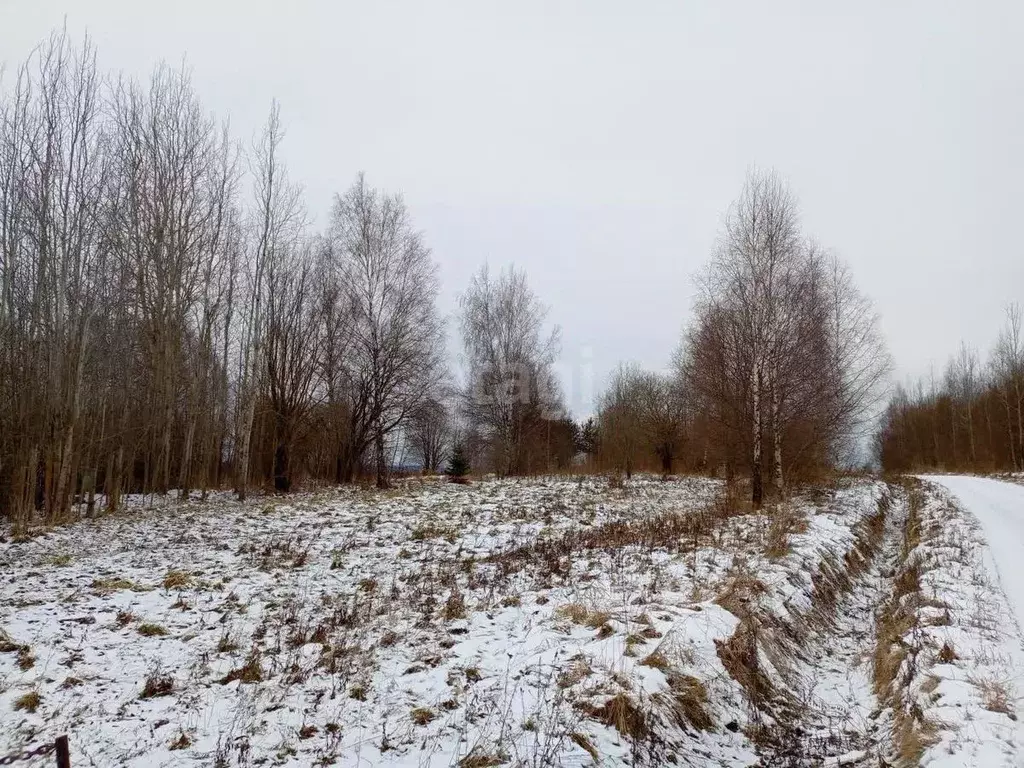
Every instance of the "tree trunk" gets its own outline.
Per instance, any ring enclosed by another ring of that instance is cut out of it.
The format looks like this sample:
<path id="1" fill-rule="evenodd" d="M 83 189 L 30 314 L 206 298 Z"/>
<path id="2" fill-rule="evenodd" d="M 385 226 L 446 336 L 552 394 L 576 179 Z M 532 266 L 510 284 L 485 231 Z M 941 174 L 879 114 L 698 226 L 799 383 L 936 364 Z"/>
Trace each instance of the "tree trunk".
<path id="1" fill-rule="evenodd" d="M 1019 377 L 1014 377 L 1014 384 L 1017 407 L 1018 450 L 1017 455 L 1020 465 L 1017 469 L 1024 470 L 1024 401 L 1021 394 Z"/>
<path id="2" fill-rule="evenodd" d="M 1015 439 L 1013 427 L 1013 422 L 1011 416 L 1009 398 L 1007 397 L 1004 402 L 1007 417 L 1008 437 L 1011 465 L 1015 469 L 1017 469 L 1017 461 L 1015 445 Z"/>
<path id="3" fill-rule="evenodd" d="M 969 442 L 969 448 L 971 464 L 972 469 L 976 469 L 976 463 L 977 459 L 976 454 L 975 438 L 974 434 L 972 408 L 971 401 L 968 399 L 967 406 L 967 426 Z"/>
<path id="4" fill-rule="evenodd" d="M 239 501 L 245 501 L 247 493 L 249 474 L 251 435 L 255 412 L 255 400 L 253 394 L 247 392 L 245 396 L 245 404 L 242 410 L 238 426 L 237 443 L 237 453 L 235 457 L 235 491 Z"/>
<path id="5" fill-rule="evenodd" d="M 772 391 L 772 424 L 773 446 L 773 481 L 774 491 L 780 499 L 783 495 L 784 487 L 782 456 L 782 437 L 780 421 L 780 397 L 777 387 L 773 386 Z"/>
<path id="6" fill-rule="evenodd" d="M 287 441 L 279 441 L 275 449 L 273 473 L 274 477 L 274 487 L 276 492 L 281 493 L 289 493 L 291 486 L 290 469 L 289 465 L 290 457 Z"/>
<path id="7" fill-rule="evenodd" d="M 388 474 L 388 470 L 385 457 L 383 434 L 378 430 L 375 440 L 376 470 L 376 484 L 378 488 L 385 489 L 389 487 Z"/>
<path id="8" fill-rule="evenodd" d="M 196 419 L 194 414 L 187 425 L 182 454 L 182 462 L 179 471 L 179 486 L 181 499 L 188 500 L 191 490 L 190 485 L 193 448 L 196 428 Z"/>
<path id="9" fill-rule="evenodd" d="M 68 487 L 71 480 L 71 468 L 73 460 L 74 442 L 74 425 L 72 422 L 67 428 L 60 453 L 59 467 L 56 480 L 51 508 L 52 521 L 63 518 L 69 508 L 69 501 L 73 491 Z"/>
<path id="10" fill-rule="evenodd" d="M 759 509 L 763 501 L 762 458 L 762 426 L 760 378 L 756 363 L 752 372 L 751 383 L 752 422 L 751 427 L 751 500 L 755 509 Z"/>
<path id="11" fill-rule="evenodd" d="M 112 469 L 105 483 L 105 488 L 107 499 L 107 510 L 111 513 L 115 512 L 120 504 L 123 485 L 124 471 L 124 447 L 120 445 L 111 460 Z"/>

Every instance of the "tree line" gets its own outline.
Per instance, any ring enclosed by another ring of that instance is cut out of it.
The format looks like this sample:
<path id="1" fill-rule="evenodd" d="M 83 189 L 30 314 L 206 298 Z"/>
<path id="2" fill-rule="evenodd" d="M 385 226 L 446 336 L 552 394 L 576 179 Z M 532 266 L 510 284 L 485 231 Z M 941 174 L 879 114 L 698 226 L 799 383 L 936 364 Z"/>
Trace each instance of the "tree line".
<path id="1" fill-rule="evenodd" d="M 968 471 L 1024 471 L 1024 319 L 1020 305 L 1012 304 L 1007 308 L 1005 322 L 986 361 L 982 361 L 976 349 L 964 343 L 949 360 L 939 380 L 934 375 L 910 385 L 897 387 L 882 418 L 875 442 L 878 459 L 885 470 L 897 472 L 919 470 Z"/>
<path id="2" fill-rule="evenodd" d="M 768 492 L 777 497 L 785 492 L 788 477 L 796 480 L 854 460 L 883 398 L 890 363 L 871 302 L 858 290 L 846 265 L 803 233 L 796 198 L 777 173 L 754 170 L 729 211 L 711 259 L 698 279 L 698 295 L 693 316 L 686 328 L 668 374 L 655 374 L 624 365 L 615 373 L 600 403 L 598 432 L 605 457 L 625 471 L 654 458 L 663 472 L 671 472 L 678 461 L 685 470 L 720 471 L 730 478 L 742 475 L 749 478 L 752 503 L 760 505 Z"/>
<path id="3" fill-rule="evenodd" d="M 288 492 L 299 477 L 342 483 L 369 476 L 385 487 L 391 468 L 410 452 L 429 470 L 438 470 L 456 439 L 474 444 L 472 455 L 502 473 L 533 471 L 564 459 L 572 432 L 551 370 L 559 337 L 543 335 L 544 308 L 514 268 L 495 276 L 482 268 L 463 295 L 461 325 L 469 367 L 469 385 L 455 388 L 445 358 L 445 321 L 437 309 L 438 268 L 400 195 L 375 189 L 361 176 L 334 200 L 325 228 L 313 230 L 301 189 L 289 177 L 281 152 L 284 130 L 276 103 L 259 137 L 245 147 L 202 106 L 187 72 L 160 65 L 146 82 L 99 73 L 93 44 L 75 45 L 57 32 L 19 68 L 0 100 L 0 510 L 13 521 L 67 516 L 75 500 L 116 508 L 127 492 L 199 492 L 229 486 L 243 499 L 253 487 Z"/>
<path id="4" fill-rule="evenodd" d="M 872 414 L 889 366 L 874 312 L 843 263 L 802 234 L 797 200 L 776 173 L 753 171 L 728 215 L 711 260 L 700 277 L 698 301 L 666 375 L 620 365 L 585 424 L 570 419 L 554 370 L 561 343 L 522 270 L 480 268 L 459 298 L 457 324 L 463 347 L 464 374 L 458 382 L 446 359 L 446 320 L 438 310 L 439 269 L 401 196 L 371 187 L 362 175 L 335 197 L 324 227 L 313 227 L 301 188 L 291 180 L 281 151 L 285 132 L 276 102 L 260 134 L 245 144 L 203 107 L 186 71 L 160 65 L 146 82 L 99 73 L 92 43 L 76 45 L 57 32 L 20 67 L 0 97 L 0 509 L 14 522 L 63 519 L 77 502 L 115 510 L 126 493 L 200 493 L 229 486 L 241 500 L 253 489 L 287 492 L 303 481 L 347 483 L 366 478 L 385 488 L 395 467 L 412 464 L 436 473 L 454 453 L 477 470 L 506 475 L 563 470 L 581 462 L 600 471 L 699 471 L 749 477 L 753 502 L 784 492 L 786 481 L 844 460 Z"/>

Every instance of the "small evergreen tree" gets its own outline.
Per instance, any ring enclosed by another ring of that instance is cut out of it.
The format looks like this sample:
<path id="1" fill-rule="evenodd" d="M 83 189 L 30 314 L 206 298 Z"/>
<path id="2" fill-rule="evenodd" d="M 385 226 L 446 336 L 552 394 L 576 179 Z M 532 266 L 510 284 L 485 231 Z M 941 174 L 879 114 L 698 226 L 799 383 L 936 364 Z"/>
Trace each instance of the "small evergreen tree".
<path id="1" fill-rule="evenodd" d="M 598 441 L 598 430 L 594 418 L 590 417 L 579 428 L 577 435 L 577 451 L 593 456 L 597 453 Z"/>
<path id="2" fill-rule="evenodd" d="M 468 473 L 470 468 L 469 463 L 465 456 L 462 443 L 458 442 L 455 446 L 451 455 L 447 469 L 447 474 L 454 478 L 459 478 L 463 477 Z"/>

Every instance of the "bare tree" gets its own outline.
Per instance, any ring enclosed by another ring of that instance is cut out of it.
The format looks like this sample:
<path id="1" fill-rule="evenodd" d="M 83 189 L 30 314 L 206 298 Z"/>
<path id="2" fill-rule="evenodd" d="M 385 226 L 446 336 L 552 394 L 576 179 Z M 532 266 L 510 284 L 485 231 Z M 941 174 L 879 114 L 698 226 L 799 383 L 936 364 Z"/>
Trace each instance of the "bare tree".
<path id="1" fill-rule="evenodd" d="M 639 391 L 644 373 L 636 364 L 620 364 L 611 377 L 607 388 L 599 400 L 598 409 L 598 428 L 600 436 L 600 455 L 602 462 L 611 465 L 630 479 L 636 466 L 641 460 L 641 454 L 645 447 L 644 418 Z"/>
<path id="2" fill-rule="evenodd" d="M 1000 333 L 992 359 L 992 368 L 999 385 L 999 397 L 1004 408 L 1007 431 L 1007 441 L 1012 465 L 1019 469 L 1024 469 L 1024 324 L 1019 304 L 1011 304 L 1006 310 L 1006 324 Z"/>
<path id="3" fill-rule="evenodd" d="M 266 373 L 279 371 L 282 363 L 267 361 L 268 311 L 272 277 L 289 290 L 293 288 L 305 295 L 308 277 L 304 268 L 293 264 L 305 222 L 299 188 L 289 182 L 279 154 L 284 135 L 281 125 L 279 105 L 274 101 L 264 130 L 252 153 L 253 202 L 249 217 L 251 235 L 250 256 L 246 263 L 247 291 L 243 316 L 236 429 L 235 482 L 238 498 L 245 499 L 251 462 L 250 447 L 259 394 L 271 384 L 262 378 Z M 274 332 L 279 335 L 287 323 L 281 314 L 287 311 L 280 305 L 293 297 L 276 297 L 278 327 Z M 291 350 L 286 341 L 276 349 L 287 357 Z M 302 273 L 298 288 L 292 282 L 296 268 Z M 279 396 L 284 383 L 279 380 L 273 384 Z"/>
<path id="4" fill-rule="evenodd" d="M 418 456 L 425 471 L 432 473 L 439 472 L 451 446 L 454 432 L 451 416 L 448 409 L 440 399 L 432 397 L 422 401 L 412 412 L 408 428 L 408 439 L 414 452 Z"/>
<path id="5" fill-rule="evenodd" d="M 93 329 L 109 251 L 103 236 L 108 137 L 100 120 L 99 82 L 93 48 L 89 40 L 77 51 L 62 32 L 54 34 L 19 71 L 13 96 L 0 110 L 0 270 L 3 279 L 0 306 L 0 339 L 4 345 L 1 378 L 6 419 L 0 468 L 4 477 L 0 501 L 10 505 L 15 520 L 26 520 L 32 506 L 44 508 L 51 521 L 67 514 L 83 449 L 84 384 L 94 345 Z"/>
<path id="6" fill-rule="evenodd" d="M 782 393 L 780 373 L 792 341 L 785 332 L 788 322 L 786 288 L 800 260 L 802 245 L 795 200 L 785 184 L 775 173 L 755 172 L 749 174 L 743 191 L 727 215 L 724 230 L 711 266 L 702 284 L 702 312 L 709 319 L 713 318 L 730 326 L 720 339 L 726 343 L 721 352 L 732 357 L 727 366 L 736 369 L 746 384 L 742 406 L 749 420 L 747 443 L 749 450 L 753 503 L 758 506 L 762 500 L 762 445 L 767 409 L 773 430 L 775 485 L 781 486 L 781 456 L 779 415 Z M 765 394 L 771 399 L 766 410 Z"/>
<path id="7" fill-rule="evenodd" d="M 773 489 L 777 495 L 784 492 L 784 456 L 787 444 L 791 462 L 833 463 L 855 440 L 858 432 L 874 414 L 889 366 L 871 304 L 857 291 L 843 263 L 801 238 L 794 197 L 775 174 L 754 172 L 728 217 L 720 243 L 701 285 L 695 321 L 688 334 L 683 372 L 696 401 L 721 428 L 727 472 L 740 445 L 749 457 L 753 503 L 761 504 L 764 443 L 771 446 Z"/>
<path id="8" fill-rule="evenodd" d="M 272 476 L 276 492 L 289 492 L 293 481 L 293 448 L 315 403 L 315 376 L 319 368 L 320 340 L 320 308 L 315 299 L 314 271 L 309 244 L 291 244 L 288 248 L 279 242 L 267 269 L 266 326 L 264 344 L 266 395 L 272 416 L 273 452 Z"/>
<path id="9" fill-rule="evenodd" d="M 372 446 L 377 485 L 388 486 L 388 464 L 384 448 L 390 436 L 403 425 L 443 375 L 444 328 L 435 306 L 439 287 L 437 269 L 401 198 L 368 187 L 362 174 L 345 195 L 336 197 L 328 239 L 329 254 L 339 276 L 341 310 L 349 320 L 344 381 L 350 417 L 345 479 L 350 479 L 357 462 Z"/>
<path id="10" fill-rule="evenodd" d="M 561 415 L 562 407 L 552 368 L 559 346 L 558 328 L 545 335 L 543 328 L 547 310 L 528 286 L 525 273 L 510 266 L 494 279 L 485 265 L 473 277 L 467 290 L 461 297 L 461 327 L 467 370 L 467 386 L 464 397 L 464 408 L 471 430 L 487 442 L 494 470 L 505 476 L 523 471 L 526 459 L 525 452 L 531 437 L 543 419 Z"/>

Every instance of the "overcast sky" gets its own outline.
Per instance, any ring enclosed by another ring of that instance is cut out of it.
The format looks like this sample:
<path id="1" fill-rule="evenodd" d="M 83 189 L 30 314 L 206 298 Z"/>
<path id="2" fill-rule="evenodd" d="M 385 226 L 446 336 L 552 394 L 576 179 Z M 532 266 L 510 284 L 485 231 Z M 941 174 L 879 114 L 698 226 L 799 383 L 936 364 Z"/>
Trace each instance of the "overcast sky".
<path id="1" fill-rule="evenodd" d="M 230 118 L 236 135 L 248 140 L 265 118 L 272 97 L 280 100 L 288 133 L 284 152 L 293 177 L 305 186 L 309 209 L 323 220 L 333 193 L 345 189 L 361 169 L 373 185 L 403 193 L 443 272 L 442 310 L 452 314 L 471 273 L 482 263 L 521 265 L 563 332 L 563 370 L 569 403 L 578 416 L 590 411 L 590 396 L 620 359 L 663 369 L 689 315 L 693 276 L 707 258 L 726 208 L 739 191 L 748 166 L 774 167 L 788 178 L 801 202 L 805 229 L 850 262 L 859 285 L 875 300 L 900 378 L 941 367 L 962 338 L 988 351 L 1009 301 L 1024 301 L 1024 72 L 1024 3 L 763 3 L 597 2 L 318 2 L 247 0 L 103 1 L 0 0 L 0 58 L 10 70 L 63 19 L 75 38 L 88 31 L 98 44 L 101 67 L 145 76 L 159 60 L 186 61 L 208 109 Z"/>

